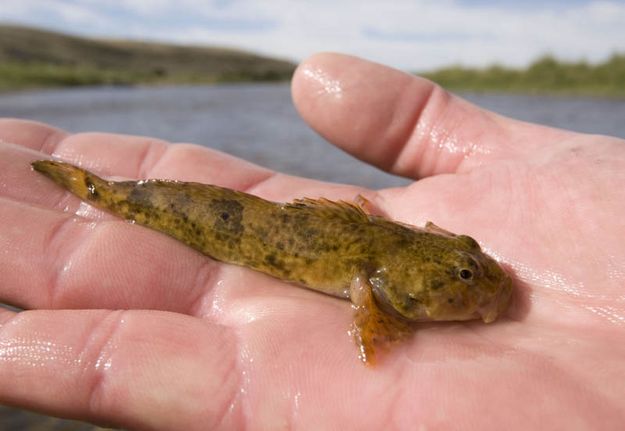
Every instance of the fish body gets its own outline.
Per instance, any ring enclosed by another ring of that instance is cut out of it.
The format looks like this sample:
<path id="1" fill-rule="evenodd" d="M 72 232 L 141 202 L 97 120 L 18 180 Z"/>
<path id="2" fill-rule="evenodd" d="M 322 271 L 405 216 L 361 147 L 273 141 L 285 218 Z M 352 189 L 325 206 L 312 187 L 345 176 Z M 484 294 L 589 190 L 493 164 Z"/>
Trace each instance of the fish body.
<path id="1" fill-rule="evenodd" d="M 366 213 L 359 205 L 340 201 L 301 199 L 288 203 L 274 203 L 246 193 L 212 185 L 165 180 L 151 180 L 111 182 L 71 164 L 43 159 L 33 163 L 33 168 L 91 204 L 124 218 L 171 236 L 213 259 L 244 266 L 311 289 L 353 301 L 356 311 L 353 333 L 360 346 L 362 359 L 372 364 L 376 348 L 406 337 L 411 331 L 411 322 L 482 319 L 486 322 L 494 321 L 508 306 L 512 290 L 510 278 L 494 259 L 482 252 L 477 242 L 468 236 L 452 234 L 430 223 L 423 230 Z"/>

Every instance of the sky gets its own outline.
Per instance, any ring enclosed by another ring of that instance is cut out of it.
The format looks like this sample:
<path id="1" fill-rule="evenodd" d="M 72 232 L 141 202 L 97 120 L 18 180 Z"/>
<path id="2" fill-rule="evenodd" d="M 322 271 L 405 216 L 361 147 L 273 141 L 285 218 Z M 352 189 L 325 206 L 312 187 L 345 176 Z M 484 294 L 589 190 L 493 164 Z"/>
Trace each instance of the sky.
<path id="1" fill-rule="evenodd" d="M 625 53 L 625 0 L 556 0 L 552 1 L 522 0 L 287 0 L 124 0 L 104 2 L 100 0 L 12 0 L 1 2 L 0 21 L 42 27 L 74 34 L 108 38 L 125 38 L 241 48 L 298 62 L 317 51 L 336 51 L 356 55 L 409 71 L 426 71 L 450 65 L 459 65 L 480 67 L 495 64 L 517 67 L 525 66 L 539 57 L 549 54 L 563 60 L 599 62 L 616 52 Z"/>

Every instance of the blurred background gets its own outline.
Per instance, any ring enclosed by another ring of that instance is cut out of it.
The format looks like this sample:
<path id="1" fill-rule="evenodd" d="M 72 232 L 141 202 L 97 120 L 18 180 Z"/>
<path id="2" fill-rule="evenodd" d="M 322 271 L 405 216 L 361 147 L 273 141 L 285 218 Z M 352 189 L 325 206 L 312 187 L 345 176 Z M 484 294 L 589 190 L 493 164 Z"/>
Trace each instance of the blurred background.
<path id="1" fill-rule="evenodd" d="M 101 38 L 129 39 L 241 48 L 266 55 L 298 61 L 316 51 L 329 50 L 351 53 L 406 70 L 430 70 L 455 64 L 484 67 L 495 63 L 507 66 L 524 67 L 540 56 L 551 53 L 561 60 L 601 62 L 623 48 L 624 39 L 625 5 L 620 1 L 559 0 L 555 1 L 526 0 L 522 2 L 511 0 L 396 0 L 392 2 L 377 0 L 308 1 L 272 0 L 122 0 L 104 3 L 93 0 L 22 0 L 18 2 L 4 2 L 0 15 L 3 21 L 50 29 L 71 34 Z"/>
<path id="2" fill-rule="evenodd" d="M 317 51 L 335 51 L 361 56 L 434 80 L 480 106 L 520 119 L 579 131 L 625 137 L 625 1 L 562 0 L 558 1 L 424 0 L 332 0 L 302 1 L 280 0 L 121 0 L 113 3 L 90 0 L 23 0 L 4 2 L 0 11 L 0 117 L 17 117 L 43 121 L 72 132 L 97 131 L 147 135 L 176 142 L 191 142 L 209 146 L 269 167 L 297 175 L 376 188 L 406 185 L 407 179 L 393 177 L 357 161 L 323 141 L 297 115 L 291 103 L 288 82 L 297 63 Z M 61 420 L 0 406 L 0 429 L 93 429 L 89 424 Z M 0 358 L 12 354 L 0 344 Z"/>

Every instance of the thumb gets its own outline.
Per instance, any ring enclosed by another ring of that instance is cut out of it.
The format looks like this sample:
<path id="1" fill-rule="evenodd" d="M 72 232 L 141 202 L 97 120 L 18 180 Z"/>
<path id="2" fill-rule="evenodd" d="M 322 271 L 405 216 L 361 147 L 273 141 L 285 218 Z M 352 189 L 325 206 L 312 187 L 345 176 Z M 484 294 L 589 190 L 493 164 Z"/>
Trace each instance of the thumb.
<path id="1" fill-rule="evenodd" d="M 465 171 L 494 159 L 527 157 L 543 142 L 561 138 L 567 132 L 512 120 L 482 109 L 444 90 L 430 81 L 378 64 L 345 55 L 324 53 L 309 58 L 298 67 L 292 82 L 293 100 L 301 116 L 319 133 L 333 143 L 356 157 L 395 174 L 416 178 L 443 173 Z"/>

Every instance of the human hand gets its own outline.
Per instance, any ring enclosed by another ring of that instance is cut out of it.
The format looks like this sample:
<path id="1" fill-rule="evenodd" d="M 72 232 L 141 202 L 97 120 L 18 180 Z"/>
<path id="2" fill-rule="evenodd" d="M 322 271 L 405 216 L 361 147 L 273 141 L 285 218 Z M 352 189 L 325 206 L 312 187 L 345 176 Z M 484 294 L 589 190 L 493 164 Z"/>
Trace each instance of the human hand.
<path id="1" fill-rule="evenodd" d="M 47 126 L 15 120 L 0 120 L 0 300 L 30 310 L 19 313 L 0 311 L 0 402 L 69 417 L 139 429 L 303 429 L 536 428 L 617 428 L 625 419 L 625 296 L 622 288 L 625 278 L 625 142 L 614 138 L 578 134 L 510 120 L 473 106 L 421 79 L 351 57 L 325 54 L 313 57 L 299 67 L 293 82 L 294 100 L 303 117 L 328 140 L 360 158 L 392 172 L 420 180 L 407 187 L 374 192 L 277 174 L 203 147 L 167 144 L 150 138 L 97 134 L 69 135 Z M 360 193 L 395 220 L 421 226 L 429 219 L 449 231 L 472 235 L 516 276 L 515 297 L 507 317 L 489 326 L 479 322 L 422 325 L 412 340 L 390 352 L 373 370 L 362 365 L 347 330 L 352 314 L 348 302 L 289 285 L 247 269 L 211 261 L 169 238 L 90 208 L 31 170 L 29 162 L 51 154 L 105 176 L 172 178 L 210 183 L 245 190 L 276 202 L 316 196 L 350 200 Z"/>

